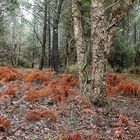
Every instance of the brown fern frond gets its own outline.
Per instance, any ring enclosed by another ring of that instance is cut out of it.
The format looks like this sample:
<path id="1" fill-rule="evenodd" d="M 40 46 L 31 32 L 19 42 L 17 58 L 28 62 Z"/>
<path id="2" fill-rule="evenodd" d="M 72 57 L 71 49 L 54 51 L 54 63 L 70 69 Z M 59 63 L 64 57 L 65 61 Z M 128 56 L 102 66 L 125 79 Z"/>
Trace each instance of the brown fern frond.
<path id="1" fill-rule="evenodd" d="M 23 75 L 16 69 L 9 67 L 1 67 L 0 70 L 0 82 L 8 82 L 22 79 L 23 77 Z"/>
<path id="2" fill-rule="evenodd" d="M 16 92 L 14 88 L 10 87 L 6 89 L 5 88 L 4 94 L 13 96 L 14 98 L 16 96 Z"/>
<path id="3" fill-rule="evenodd" d="M 11 122 L 9 121 L 10 120 L 5 117 L 0 116 L 0 132 L 4 132 L 11 128 Z"/>
<path id="4" fill-rule="evenodd" d="M 27 77 L 25 80 L 25 81 L 30 82 L 37 82 L 38 81 L 45 82 L 49 80 L 54 76 L 54 72 L 50 71 L 32 71 Z"/>
<path id="5" fill-rule="evenodd" d="M 49 118 L 54 122 L 58 121 L 57 120 L 57 116 L 53 113 L 45 109 L 33 109 L 35 110 L 31 110 L 26 113 L 26 119 L 30 121 L 38 121 L 42 119 L 43 118 Z"/>
<path id="6" fill-rule="evenodd" d="M 37 90 L 33 88 L 30 88 L 30 89 L 25 97 L 25 100 L 32 102 L 36 102 L 40 100 L 40 99 L 44 97 L 48 97 L 50 95 L 48 93 L 42 90 Z"/>

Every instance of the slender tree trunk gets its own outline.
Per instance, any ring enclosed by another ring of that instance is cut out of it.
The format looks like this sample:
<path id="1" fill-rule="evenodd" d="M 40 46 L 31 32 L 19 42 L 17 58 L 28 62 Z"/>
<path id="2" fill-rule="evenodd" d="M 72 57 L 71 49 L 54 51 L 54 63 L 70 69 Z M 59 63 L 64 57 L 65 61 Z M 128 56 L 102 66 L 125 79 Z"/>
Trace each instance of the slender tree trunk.
<path id="1" fill-rule="evenodd" d="M 137 45 L 137 25 L 138 24 L 134 23 L 134 45 Z"/>
<path id="2" fill-rule="evenodd" d="M 56 0 L 56 13 L 54 14 L 53 25 L 53 40 L 52 44 L 53 42 L 52 47 L 52 64 L 54 71 L 59 72 L 60 70 L 60 63 L 59 56 L 58 41 L 58 26 L 60 18 L 61 11 L 63 2 L 65 0 L 59 0 L 59 2 Z"/>
<path id="3" fill-rule="evenodd" d="M 13 31 L 12 36 L 12 59 L 11 57 L 12 62 L 12 66 L 16 66 L 16 51 L 17 47 L 16 40 L 16 20 L 14 17 L 13 21 L 14 19 L 13 26 L 12 31 L 13 29 L 12 33 Z"/>
<path id="4" fill-rule="evenodd" d="M 51 21 L 50 22 L 51 18 L 50 15 L 51 17 L 50 12 L 50 1 L 48 4 L 48 66 L 51 67 L 51 28 L 50 23 Z"/>
<path id="5" fill-rule="evenodd" d="M 66 29 L 66 39 L 67 37 L 66 41 L 65 54 L 66 55 L 65 60 L 65 65 L 67 68 L 71 65 L 69 64 L 72 64 L 71 60 L 73 56 L 74 58 L 73 53 L 73 49 L 76 47 L 73 47 L 74 40 L 73 31 L 73 25 L 72 24 L 68 25 L 71 27 L 68 29 Z M 69 24 L 70 23 L 69 19 L 68 22 L 67 20 L 65 24 Z"/>
<path id="6" fill-rule="evenodd" d="M 53 29 L 53 39 L 52 54 L 52 59 L 53 67 L 54 71 L 59 72 L 60 66 L 59 56 L 58 43 L 58 20 L 54 19 L 53 26 L 54 26 Z"/>
<path id="7" fill-rule="evenodd" d="M 35 32 L 33 32 L 33 41 L 32 39 L 33 43 L 32 46 L 33 44 L 32 49 L 32 62 L 31 67 L 34 68 L 35 62 L 35 53 L 36 41 Z M 35 30 L 35 19 L 34 22 L 34 27 L 33 27 Z"/>
<path id="8" fill-rule="evenodd" d="M 65 65 L 68 69 L 70 62 L 70 47 L 68 42 L 68 38 L 67 37 L 66 44 L 66 54 Z"/>
<path id="9" fill-rule="evenodd" d="M 42 46 L 41 55 L 39 67 L 39 70 L 42 70 L 44 66 L 46 51 L 45 53 L 46 47 L 46 43 L 47 39 L 46 41 L 47 33 L 47 5 L 48 7 L 47 3 L 48 5 L 47 0 L 44 0 L 45 7 L 44 14 L 44 23 L 43 27 L 44 25 L 43 30 L 43 37 Z"/>
<path id="10" fill-rule="evenodd" d="M 22 40 L 23 28 L 23 24 L 21 22 L 20 29 L 20 33 L 19 38 L 20 36 L 18 46 L 18 51 L 17 62 L 16 66 L 17 64 L 17 68 L 20 64 L 20 56 L 21 58 L 20 54 L 21 56 L 21 51 L 22 45 L 21 44 Z M 22 21 L 23 21 L 22 17 L 21 20 Z"/>
<path id="11" fill-rule="evenodd" d="M 19 66 L 20 65 L 20 61 L 21 49 L 21 44 L 19 44 L 18 53 L 17 60 L 17 64 L 15 65 Z"/>
<path id="12" fill-rule="evenodd" d="M 35 51 L 33 47 L 32 52 L 32 66 L 30 67 L 34 68 L 35 62 L 34 63 L 35 59 Z"/>

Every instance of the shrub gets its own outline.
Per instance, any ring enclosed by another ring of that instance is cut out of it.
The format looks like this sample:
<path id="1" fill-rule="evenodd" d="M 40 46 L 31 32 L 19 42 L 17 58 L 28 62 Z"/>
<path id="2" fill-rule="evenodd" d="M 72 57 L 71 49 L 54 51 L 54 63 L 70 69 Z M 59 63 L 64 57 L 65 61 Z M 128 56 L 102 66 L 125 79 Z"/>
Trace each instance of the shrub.
<path id="1" fill-rule="evenodd" d="M 68 74 L 69 73 L 77 74 L 78 72 L 78 64 L 74 64 L 70 66 L 69 66 L 67 70 Z"/>

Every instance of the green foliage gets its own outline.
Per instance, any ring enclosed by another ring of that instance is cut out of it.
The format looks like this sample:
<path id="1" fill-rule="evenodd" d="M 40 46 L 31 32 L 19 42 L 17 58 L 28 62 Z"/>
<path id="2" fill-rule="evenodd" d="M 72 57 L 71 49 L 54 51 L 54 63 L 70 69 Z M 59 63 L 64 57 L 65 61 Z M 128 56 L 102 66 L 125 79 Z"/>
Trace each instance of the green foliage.
<path id="1" fill-rule="evenodd" d="M 74 64 L 70 66 L 69 65 L 68 72 L 75 74 L 79 73 L 78 72 L 78 64 Z"/>
<path id="2" fill-rule="evenodd" d="M 125 36 L 124 36 L 119 32 L 118 31 L 118 35 L 115 39 L 112 47 L 112 51 L 111 52 L 108 60 L 112 67 L 116 67 L 118 68 L 120 72 L 125 68 L 127 68 L 133 65 L 136 54 L 136 51 L 134 46 L 130 46 L 126 40 Z"/>
<path id="3" fill-rule="evenodd" d="M 5 28 L 5 27 L 1 21 L 0 23 L 0 37 L 4 34 Z"/>

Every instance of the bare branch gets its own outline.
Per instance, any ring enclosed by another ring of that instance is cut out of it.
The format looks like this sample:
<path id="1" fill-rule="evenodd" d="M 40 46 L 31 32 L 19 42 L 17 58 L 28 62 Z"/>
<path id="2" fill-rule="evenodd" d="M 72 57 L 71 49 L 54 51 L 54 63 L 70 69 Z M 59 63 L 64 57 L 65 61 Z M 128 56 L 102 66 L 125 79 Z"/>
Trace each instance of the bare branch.
<path id="1" fill-rule="evenodd" d="M 122 20 L 129 11 L 131 8 L 135 0 L 129 0 L 127 4 L 122 8 L 122 10 L 117 9 L 117 11 L 116 8 L 112 8 L 115 9 L 115 11 L 113 11 L 111 12 L 116 14 L 115 15 L 111 14 L 113 15 L 110 15 L 110 19 L 108 29 L 107 28 L 108 31 L 112 29 L 113 27 L 117 27 Z"/>
<path id="2" fill-rule="evenodd" d="M 105 12 L 106 11 L 111 8 L 119 4 L 121 0 L 118 0 L 118 1 L 112 4 L 105 8 Z"/>

